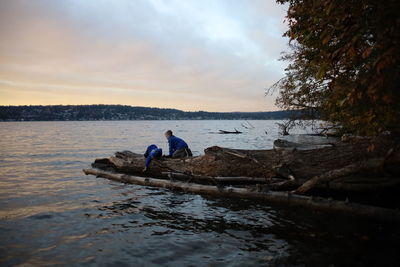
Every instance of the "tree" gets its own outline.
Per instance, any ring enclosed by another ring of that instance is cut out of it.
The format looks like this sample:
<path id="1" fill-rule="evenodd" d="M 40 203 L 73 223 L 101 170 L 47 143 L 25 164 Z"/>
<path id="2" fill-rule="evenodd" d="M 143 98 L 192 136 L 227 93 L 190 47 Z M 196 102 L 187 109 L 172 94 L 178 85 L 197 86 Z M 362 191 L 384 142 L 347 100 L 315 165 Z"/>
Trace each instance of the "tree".
<path id="1" fill-rule="evenodd" d="M 378 134 L 385 131 L 398 135 L 399 131 L 400 103 L 400 59 L 400 16 L 400 2 L 396 0 L 379 1 L 375 0 L 276 0 L 281 4 L 288 4 L 287 21 L 290 29 L 283 35 L 290 38 L 290 51 L 281 58 L 290 62 L 286 70 L 286 76 L 273 86 L 281 91 L 277 101 L 278 106 L 285 109 L 299 109 L 307 111 L 311 117 L 318 115 L 322 119 L 339 124 L 343 131 L 369 135 Z"/>

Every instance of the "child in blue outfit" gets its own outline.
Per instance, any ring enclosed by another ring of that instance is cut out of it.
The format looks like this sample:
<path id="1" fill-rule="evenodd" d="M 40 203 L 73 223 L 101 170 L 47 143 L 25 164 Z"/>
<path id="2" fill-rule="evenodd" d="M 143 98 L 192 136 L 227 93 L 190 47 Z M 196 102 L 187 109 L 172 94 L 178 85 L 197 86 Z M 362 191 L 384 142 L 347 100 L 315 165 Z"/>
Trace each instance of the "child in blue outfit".
<path id="1" fill-rule="evenodd" d="M 149 146 L 148 146 L 144 155 L 144 156 L 146 159 L 145 167 L 143 170 L 143 172 L 147 171 L 148 168 L 153 158 L 158 159 L 160 159 L 162 156 L 162 149 L 157 147 L 157 146 L 153 144 Z"/>
<path id="2" fill-rule="evenodd" d="M 169 145 L 169 157 L 176 158 L 180 158 L 191 157 L 192 153 L 187 144 L 184 140 L 173 135 L 173 131 L 169 130 L 165 132 L 165 137 L 167 138 Z"/>

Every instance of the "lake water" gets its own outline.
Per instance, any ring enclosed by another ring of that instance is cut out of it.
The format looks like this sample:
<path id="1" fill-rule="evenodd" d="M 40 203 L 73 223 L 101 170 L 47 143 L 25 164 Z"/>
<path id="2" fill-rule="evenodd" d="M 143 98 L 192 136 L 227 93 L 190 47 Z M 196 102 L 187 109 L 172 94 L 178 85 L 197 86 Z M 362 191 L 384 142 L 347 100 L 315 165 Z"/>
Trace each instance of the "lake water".
<path id="1" fill-rule="evenodd" d="M 84 176 L 81 169 L 89 167 L 95 158 L 109 156 L 119 150 L 144 151 L 147 145 L 154 143 L 167 150 L 167 143 L 163 136 L 165 130 L 170 129 L 187 141 L 195 154 L 200 155 L 205 148 L 214 145 L 236 148 L 253 149 L 271 148 L 273 140 L 279 137 L 276 121 L 158 121 L 98 121 L 94 122 L 0 122 L 0 266 L 82 265 L 105 266 L 265 266 L 396 266 L 399 261 L 399 226 L 385 224 L 348 217 L 318 213 L 304 209 L 291 209 L 263 202 L 214 198 L 171 191 L 164 189 L 123 184 L 92 176 Z M 220 129 L 231 130 L 235 128 L 245 132 L 239 135 L 226 135 L 212 134 Z M 241 124 L 250 127 L 249 122 L 255 129 L 246 129 Z"/>

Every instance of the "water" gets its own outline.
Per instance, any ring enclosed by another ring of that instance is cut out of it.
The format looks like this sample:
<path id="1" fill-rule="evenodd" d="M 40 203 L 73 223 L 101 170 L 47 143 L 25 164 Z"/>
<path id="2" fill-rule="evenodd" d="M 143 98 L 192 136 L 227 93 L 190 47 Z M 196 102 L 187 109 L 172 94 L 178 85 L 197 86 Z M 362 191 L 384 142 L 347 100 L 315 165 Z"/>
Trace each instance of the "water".
<path id="1" fill-rule="evenodd" d="M 29 266 L 55 265 L 146 266 L 253 266 L 258 265 L 277 266 L 372 266 L 377 265 L 396 266 L 400 259 L 398 252 L 400 231 L 397 226 L 360 220 L 348 217 L 317 213 L 304 209 L 291 209 L 267 203 L 242 200 L 221 199 L 170 191 L 163 189 L 123 184 L 92 176 L 84 176 L 81 170 L 88 167 L 95 157 L 106 157 L 118 150 L 144 151 L 147 145 L 154 143 L 167 150 L 167 145 L 162 133 L 169 128 L 189 142 L 194 154 L 201 154 L 206 147 L 216 145 L 235 148 L 258 149 L 271 148 L 272 141 L 279 137 L 275 121 L 250 121 L 254 129 L 244 129 L 239 121 L 126 121 L 102 122 L 0 122 L 0 266 L 18 265 Z M 242 135 L 222 135 L 209 133 L 220 129 L 229 130 L 244 130 Z"/>

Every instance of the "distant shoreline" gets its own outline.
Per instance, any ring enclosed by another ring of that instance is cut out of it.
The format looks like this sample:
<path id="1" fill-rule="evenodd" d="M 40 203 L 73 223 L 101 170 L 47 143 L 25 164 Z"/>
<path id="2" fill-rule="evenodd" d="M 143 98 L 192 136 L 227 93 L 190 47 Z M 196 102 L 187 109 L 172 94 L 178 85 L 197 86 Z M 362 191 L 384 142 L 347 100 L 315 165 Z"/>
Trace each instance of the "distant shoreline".
<path id="1" fill-rule="evenodd" d="M 134 119 L 132 120 L 0 120 L 0 122 L 113 122 L 142 121 L 219 121 L 217 120 L 224 121 L 244 121 L 248 120 L 253 121 L 270 121 L 268 120 L 275 121 L 273 120 L 280 121 L 284 119 Z"/>
<path id="2" fill-rule="evenodd" d="M 141 107 L 134 106 L 112 105 L 52 105 L 50 106 L 0 106 L 0 121 L 132 121 L 155 120 L 281 120 L 290 118 L 296 111 L 276 111 L 254 112 L 228 112 L 184 111 L 176 109 Z"/>

